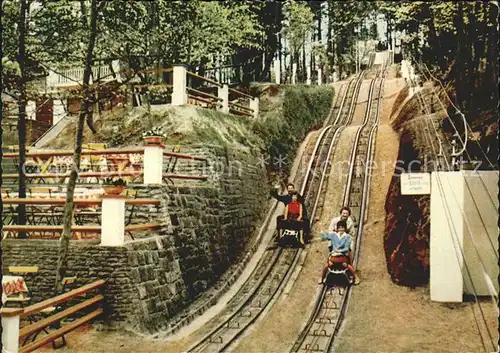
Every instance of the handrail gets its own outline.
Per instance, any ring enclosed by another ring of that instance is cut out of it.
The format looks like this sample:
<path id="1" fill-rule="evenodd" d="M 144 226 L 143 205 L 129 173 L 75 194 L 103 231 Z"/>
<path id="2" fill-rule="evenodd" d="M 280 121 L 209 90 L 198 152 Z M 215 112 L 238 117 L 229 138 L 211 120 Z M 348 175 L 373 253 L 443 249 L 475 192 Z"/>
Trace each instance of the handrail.
<path id="1" fill-rule="evenodd" d="M 189 71 L 187 71 L 187 74 L 193 77 L 195 77 L 205 81 L 213 84 L 219 87 L 220 87 L 224 86 L 222 84 L 218 82 L 207 78 L 191 72 Z"/>
<path id="2" fill-rule="evenodd" d="M 143 88 L 147 87 L 148 89 L 151 88 L 157 88 L 162 87 L 169 88 L 173 88 L 173 85 L 169 84 L 159 84 L 153 85 L 145 84 L 141 84 L 135 85 L 137 84 L 132 84 L 132 87 L 135 88 Z"/>
<path id="3" fill-rule="evenodd" d="M 82 150 L 82 155 L 100 155 L 123 154 L 127 154 L 140 153 L 144 152 L 144 147 L 137 147 L 135 148 L 116 149 L 96 150 Z M 39 150 L 41 151 L 29 152 L 26 153 L 26 157 L 31 157 L 54 156 L 73 156 L 75 151 L 69 150 L 50 151 L 44 150 Z M 19 156 L 19 153 L 6 153 L 2 155 L 5 158 L 15 158 Z"/>
<path id="4" fill-rule="evenodd" d="M 140 171 L 122 171 L 100 172 L 83 172 L 78 174 L 78 178 L 91 178 L 121 176 L 140 176 L 144 173 L 141 169 Z M 25 178 L 29 179 L 44 178 L 50 178 L 54 179 L 63 178 L 67 178 L 70 176 L 70 172 L 65 173 L 52 173 L 30 174 L 25 174 Z M 176 174 L 169 174 L 169 178 L 174 179 L 199 179 L 189 175 Z M 17 174 L 5 174 L 1 176 L 4 179 L 16 179 L 20 176 Z"/>
<path id="5" fill-rule="evenodd" d="M 78 178 L 91 178 L 121 176 L 140 176 L 143 174 L 143 170 L 134 171 L 127 170 L 123 171 L 119 171 L 97 172 L 84 172 L 78 173 Z M 59 178 L 66 178 L 70 177 L 70 172 L 66 172 L 64 173 L 40 173 L 36 174 L 28 173 L 24 174 L 25 178 L 29 179 L 46 178 L 58 179 Z M 16 179 L 20 176 L 17 174 L 5 174 L 1 176 L 4 179 Z"/>
<path id="6" fill-rule="evenodd" d="M 232 108 L 230 108 L 230 112 L 238 113 L 239 114 L 248 116 L 252 117 L 253 115 L 253 114 L 246 112 L 242 111 Z"/>
<path id="7" fill-rule="evenodd" d="M 229 105 L 235 106 L 240 108 L 243 109 L 244 109 L 253 113 L 254 110 L 248 107 L 243 106 L 236 103 L 231 103 L 230 101 Z"/>
<path id="8" fill-rule="evenodd" d="M 63 225 L 6 225 L 2 227 L 4 232 L 34 232 L 38 231 L 49 232 L 63 232 Z M 161 225 L 156 223 L 148 223 L 144 224 L 137 224 L 129 225 L 125 226 L 125 232 L 129 232 L 141 230 L 150 230 L 157 229 L 161 227 Z M 101 226 L 88 225 L 80 226 L 76 225 L 72 225 L 71 228 L 72 232 L 93 233 L 101 232 L 102 228 Z"/>
<path id="9" fill-rule="evenodd" d="M 198 90 L 190 87 L 187 87 L 188 92 L 189 91 L 192 91 L 199 94 L 215 99 L 219 101 L 223 101 L 223 99 L 214 95 Z"/>
<path id="10" fill-rule="evenodd" d="M 222 104 L 218 102 L 214 102 L 201 97 L 196 96 L 188 94 L 188 98 L 189 98 L 203 102 L 209 104 L 217 105 L 221 105 Z"/>
<path id="11" fill-rule="evenodd" d="M 173 152 L 164 151 L 163 154 L 165 156 L 174 157 L 184 159 L 189 159 L 203 161 L 207 161 L 207 158 L 203 157 L 200 157 L 192 156 L 184 154 Z"/>
<path id="12" fill-rule="evenodd" d="M 3 225 L 3 232 L 33 232 L 37 231 L 52 232 L 63 232 L 63 225 Z M 74 232 L 81 232 L 85 233 L 92 232 L 101 232 L 101 226 L 86 225 L 82 226 L 72 225 L 70 229 Z"/>
<path id="13" fill-rule="evenodd" d="M 57 330 L 50 333 L 39 340 L 33 342 L 19 349 L 19 353 L 29 353 L 42 346 L 69 332 L 82 325 L 94 318 L 102 314 L 105 311 L 101 308 L 99 308 L 84 316 L 69 324 L 64 326 Z"/>
<path id="14" fill-rule="evenodd" d="M 200 180 L 204 180 L 208 179 L 208 176 L 204 175 L 197 176 L 189 175 L 182 175 L 167 173 L 163 173 L 163 178 L 171 179 L 169 178 L 176 179 L 187 179 Z"/>
<path id="15" fill-rule="evenodd" d="M 24 309 L 20 317 L 24 317 L 35 314 L 48 307 L 53 306 L 81 295 L 98 288 L 102 286 L 106 283 L 105 280 L 99 280 L 86 285 L 81 287 L 62 294 L 57 296 L 35 304 L 29 306 Z"/>
<path id="16" fill-rule="evenodd" d="M 31 144 L 31 146 L 34 146 L 43 138 L 57 126 L 58 126 L 59 123 L 68 118 L 69 114 L 69 112 L 66 112 L 57 123 L 54 124 L 48 129 Z"/>
<path id="17" fill-rule="evenodd" d="M 83 150 L 82 155 L 99 155 L 122 154 L 129 154 L 140 153 L 144 152 L 144 147 L 139 147 L 137 148 L 117 149 L 95 150 Z M 58 151 L 43 151 L 27 152 L 25 156 L 29 157 L 54 156 L 73 156 L 74 151 L 68 150 L 60 150 Z M 206 161 L 206 158 L 171 152 L 164 152 L 164 156 L 165 155 L 182 159 L 191 159 L 203 161 Z M 3 156 L 5 158 L 15 158 L 19 156 L 19 153 L 4 153 Z"/>
<path id="18" fill-rule="evenodd" d="M 48 317 L 44 319 L 24 327 L 20 329 L 19 334 L 20 338 L 27 336 L 40 331 L 44 328 L 51 324 L 60 320 L 70 315 L 75 313 L 80 310 L 97 303 L 103 300 L 104 298 L 103 294 L 99 294 L 93 297 L 54 315 Z"/>
<path id="19" fill-rule="evenodd" d="M 36 205 L 65 205 L 66 199 L 62 197 L 60 198 L 3 198 L 2 202 L 7 205 L 13 204 Z M 124 204 L 131 205 L 153 205 L 157 206 L 160 205 L 160 201 L 155 199 L 127 199 Z M 77 206 L 88 205 L 98 205 L 102 203 L 102 199 L 95 198 L 93 199 L 76 199 L 72 202 Z"/>
<path id="20" fill-rule="evenodd" d="M 231 88 L 229 88 L 229 91 L 235 93 L 240 94 L 242 96 L 252 99 L 254 99 L 254 97 L 247 94 L 238 90 Z"/>
<path id="21" fill-rule="evenodd" d="M 137 71 L 137 73 L 144 73 L 161 72 L 171 72 L 174 70 L 171 68 L 153 68 L 151 69 L 142 69 Z"/>
<path id="22" fill-rule="evenodd" d="M 12 317 L 17 316 L 23 313 L 24 309 L 22 308 L 12 308 L 2 307 L 0 310 L 0 317 Z"/>

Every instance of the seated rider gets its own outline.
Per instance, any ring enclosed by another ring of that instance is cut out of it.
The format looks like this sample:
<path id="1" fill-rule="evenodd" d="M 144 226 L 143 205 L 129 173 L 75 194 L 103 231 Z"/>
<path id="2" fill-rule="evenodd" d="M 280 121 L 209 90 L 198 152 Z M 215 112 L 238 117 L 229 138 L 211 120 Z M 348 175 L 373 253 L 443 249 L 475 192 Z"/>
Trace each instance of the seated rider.
<path id="1" fill-rule="evenodd" d="M 293 228 L 299 227 L 300 241 L 301 245 L 304 245 L 302 224 L 303 222 L 303 208 L 302 204 L 298 200 L 298 193 L 294 191 L 291 194 L 292 200 L 285 208 L 284 216 L 283 220 L 291 224 Z M 280 238 L 283 236 L 280 232 Z M 297 224 L 298 221 L 301 224 Z"/>
<path id="2" fill-rule="evenodd" d="M 287 194 L 283 195 L 279 195 L 277 190 L 279 186 L 272 190 L 271 189 L 270 195 L 276 199 L 280 202 L 283 202 L 285 206 L 289 204 L 292 200 L 291 193 L 295 191 L 295 186 L 291 183 L 287 183 Z M 309 220 L 307 215 L 307 211 L 304 205 L 304 200 L 303 196 L 297 193 L 297 200 L 302 204 L 303 212 L 302 219 L 303 217 L 303 228 L 306 235 L 309 233 Z M 283 215 L 277 217 L 277 230 L 279 235 L 282 228 Z"/>
<path id="3" fill-rule="evenodd" d="M 344 262 L 343 263 L 344 268 L 348 268 L 352 275 L 354 279 L 354 283 L 356 286 L 360 282 L 358 277 L 356 276 L 355 271 L 350 260 L 349 253 L 351 242 L 351 236 L 345 232 L 347 225 L 344 220 L 340 220 L 337 224 L 337 232 L 329 232 L 320 234 L 321 239 L 326 239 L 330 240 L 332 249 L 330 253 L 328 263 L 326 267 L 324 268 L 321 279 L 317 282 L 320 284 L 323 284 L 329 269 L 336 261 L 335 257 L 343 257 Z"/>
<path id="4" fill-rule="evenodd" d="M 339 216 L 332 218 L 332 220 L 328 229 L 335 231 L 337 228 L 337 223 L 341 220 L 345 221 L 347 226 L 346 231 L 347 234 L 351 235 L 351 237 L 355 234 L 354 223 L 351 217 L 351 211 L 349 207 L 345 206 L 341 208 L 340 212 L 340 216 Z M 350 250 L 349 255 L 351 264 L 352 262 L 352 254 Z M 331 252 L 332 251 L 331 247 L 329 247 L 329 251 Z M 352 246 L 352 238 L 351 240 L 351 248 Z"/>
<path id="5" fill-rule="evenodd" d="M 337 217 L 332 218 L 332 220 L 329 227 L 330 230 L 335 230 L 337 225 L 338 221 L 342 220 L 345 221 L 347 226 L 346 231 L 349 235 L 354 235 L 354 223 L 351 217 L 351 211 L 349 207 L 345 206 L 341 208 L 340 212 L 340 216 L 335 216 Z"/>

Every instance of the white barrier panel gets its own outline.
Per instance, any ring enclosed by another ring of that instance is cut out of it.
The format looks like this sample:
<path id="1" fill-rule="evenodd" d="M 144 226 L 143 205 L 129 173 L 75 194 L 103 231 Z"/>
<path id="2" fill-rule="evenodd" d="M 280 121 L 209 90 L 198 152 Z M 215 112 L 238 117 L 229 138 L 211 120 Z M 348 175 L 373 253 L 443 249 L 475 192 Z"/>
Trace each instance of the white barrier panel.
<path id="1" fill-rule="evenodd" d="M 498 208 L 497 189 L 498 173 L 494 171 L 473 172 L 468 170 L 458 172 L 432 172 L 431 209 L 430 260 L 430 288 L 431 300 L 443 302 L 461 302 L 463 293 L 470 294 L 475 293 L 482 296 L 498 293 L 498 276 L 497 253 L 498 245 L 496 220 L 498 219 Z"/>
<path id="2" fill-rule="evenodd" d="M 464 243 L 465 259 L 472 277 L 474 288 L 471 284 L 464 269 L 464 282 L 465 284 L 464 293 L 469 294 L 473 294 L 475 290 L 478 295 L 487 296 L 492 294 L 491 289 L 498 293 L 498 281 L 499 269 L 497 260 L 498 250 L 498 228 L 497 224 L 498 218 L 498 173 L 491 171 L 474 172 L 470 171 L 461 171 L 465 178 L 464 193 L 464 228 L 467 232 L 464 236 Z M 488 283 L 486 277 L 490 278 L 492 286 Z M 473 233 L 469 234 L 469 229 Z"/>
<path id="3" fill-rule="evenodd" d="M 461 218 L 459 204 L 453 203 L 447 199 L 447 195 L 456 194 L 459 200 L 463 200 L 462 176 L 457 172 L 433 172 L 431 176 L 430 239 L 430 295 L 432 301 L 447 302 L 461 302 L 463 293 L 463 284 L 462 267 L 463 259 L 460 253 L 463 243 L 463 233 L 462 222 L 453 222 Z"/>

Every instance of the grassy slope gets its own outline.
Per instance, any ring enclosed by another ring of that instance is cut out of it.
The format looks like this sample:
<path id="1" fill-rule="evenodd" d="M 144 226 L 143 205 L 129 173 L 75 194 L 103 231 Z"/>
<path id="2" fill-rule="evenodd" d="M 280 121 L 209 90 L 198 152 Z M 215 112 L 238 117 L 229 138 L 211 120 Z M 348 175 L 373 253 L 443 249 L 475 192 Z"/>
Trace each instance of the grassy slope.
<path id="1" fill-rule="evenodd" d="M 161 110 L 153 110 L 150 115 L 145 108 L 120 109 L 100 119 L 96 119 L 97 134 L 93 135 L 88 128 L 85 128 L 84 143 L 94 142 L 107 143 L 109 147 L 142 145 L 142 133 L 152 126 L 161 125 L 167 133 L 167 143 L 184 145 L 204 143 L 245 148 L 260 148 L 264 155 L 277 156 L 281 154 L 286 156 L 286 161 L 290 161 L 290 165 L 286 165 L 286 172 L 290 168 L 296 149 L 309 130 L 323 122 L 329 112 L 333 96 L 333 88 L 329 86 L 292 86 L 262 85 L 257 88 L 261 95 L 260 115 L 258 119 L 228 115 L 215 111 L 197 108 L 191 106 L 171 107 Z M 55 148 L 73 149 L 75 125 L 71 125 L 48 146 Z"/>

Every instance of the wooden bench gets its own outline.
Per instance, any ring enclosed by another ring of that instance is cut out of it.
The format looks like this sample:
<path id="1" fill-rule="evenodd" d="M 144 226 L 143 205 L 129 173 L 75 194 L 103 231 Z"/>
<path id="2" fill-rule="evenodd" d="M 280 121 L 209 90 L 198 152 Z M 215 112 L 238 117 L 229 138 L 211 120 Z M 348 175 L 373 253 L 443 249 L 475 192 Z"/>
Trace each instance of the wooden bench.
<path id="1" fill-rule="evenodd" d="M 48 325 L 43 327 L 42 329 L 30 332 L 21 337 L 26 337 L 23 344 L 24 346 L 33 333 L 32 342 L 33 342 L 41 331 L 44 331 L 48 336 L 47 326 L 53 327 L 57 329 L 61 328 L 61 321 L 65 316 L 59 319 L 60 313 L 56 316 L 54 320 L 46 320 L 48 316 L 56 312 L 60 312 L 63 308 L 59 305 L 55 305 L 44 308 L 40 311 L 39 315 L 35 314 L 28 316 L 30 323 L 33 324 L 36 317 L 43 319 L 36 323 L 38 328 L 42 322 L 44 323 L 50 321 Z M 62 290 L 63 294 L 67 288 L 71 285 L 75 283 L 77 278 L 75 275 L 71 277 L 66 277 L 61 280 L 62 286 L 61 292 Z M 52 341 L 53 348 L 55 349 L 59 348 L 64 345 L 66 345 L 66 340 L 64 335 L 61 336 L 63 342 L 64 343 L 60 346 L 56 346 L 55 341 L 56 340 Z"/>
<path id="2" fill-rule="evenodd" d="M 103 294 L 97 294 L 92 297 L 84 301 L 22 328 L 18 333 L 20 338 L 26 343 L 30 336 L 38 333 L 55 323 L 59 323 L 65 318 L 93 305 L 101 304 L 104 299 Z M 54 341 L 84 324 L 95 318 L 103 313 L 103 309 L 100 306 L 89 313 L 66 325 L 62 325 L 56 330 L 20 348 L 18 352 L 23 353 L 31 352 L 41 347 L 50 342 L 54 345 Z M 20 314 L 21 317 L 26 317 L 39 313 L 43 310 L 68 301 L 74 298 L 84 295 L 101 287 L 105 284 L 105 280 L 99 280 L 94 282 L 33 305 L 26 308 Z M 63 337 L 63 342 L 65 345 L 66 341 Z"/>

